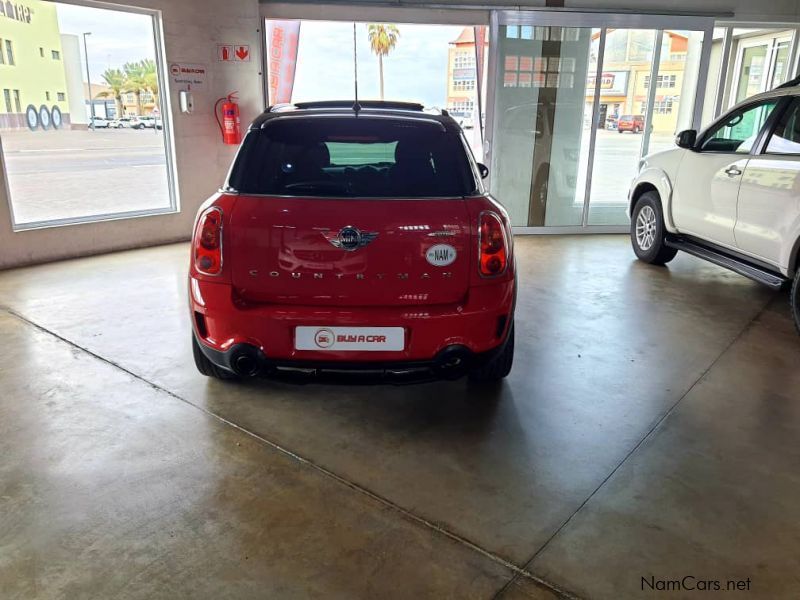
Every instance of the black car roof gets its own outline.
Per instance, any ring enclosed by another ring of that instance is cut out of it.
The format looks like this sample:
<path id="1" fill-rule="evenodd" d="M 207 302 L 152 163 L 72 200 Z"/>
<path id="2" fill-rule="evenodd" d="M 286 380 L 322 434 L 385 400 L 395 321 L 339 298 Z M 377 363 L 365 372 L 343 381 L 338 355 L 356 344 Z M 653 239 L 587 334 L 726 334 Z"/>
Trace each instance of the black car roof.
<path id="1" fill-rule="evenodd" d="M 302 102 L 290 104 L 280 104 L 271 106 L 251 123 L 250 129 L 262 129 L 275 119 L 325 116 L 348 117 L 356 118 L 363 117 L 375 117 L 407 119 L 439 123 L 446 130 L 459 131 L 459 126 L 446 110 L 426 109 L 422 104 L 406 102 L 364 100 L 359 102 L 359 110 L 354 110 L 354 104 L 352 100 L 341 101 Z"/>

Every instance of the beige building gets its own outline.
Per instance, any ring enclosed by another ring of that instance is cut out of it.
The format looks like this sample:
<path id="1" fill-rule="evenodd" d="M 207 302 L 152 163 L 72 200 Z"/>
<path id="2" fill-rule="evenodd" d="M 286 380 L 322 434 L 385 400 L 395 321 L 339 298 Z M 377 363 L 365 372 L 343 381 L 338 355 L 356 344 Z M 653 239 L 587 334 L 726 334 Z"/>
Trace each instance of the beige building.
<path id="1" fill-rule="evenodd" d="M 476 88 L 477 74 L 475 58 L 475 46 L 474 31 L 472 27 L 465 27 L 457 39 L 450 42 L 448 52 L 446 109 L 456 118 L 474 118 L 476 109 Z"/>
<path id="2" fill-rule="evenodd" d="M 654 34 L 648 30 L 612 30 L 608 32 L 600 91 L 600 126 L 611 125 L 620 115 L 645 115 L 649 92 Z M 677 125 L 688 46 L 688 37 L 680 32 L 666 30 L 660 58 L 653 111 L 653 132 L 674 134 Z M 595 87 L 594 77 L 590 75 L 587 87 L 587 103 L 591 103 Z M 597 45 L 599 33 L 594 36 L 593 47 Z"/>

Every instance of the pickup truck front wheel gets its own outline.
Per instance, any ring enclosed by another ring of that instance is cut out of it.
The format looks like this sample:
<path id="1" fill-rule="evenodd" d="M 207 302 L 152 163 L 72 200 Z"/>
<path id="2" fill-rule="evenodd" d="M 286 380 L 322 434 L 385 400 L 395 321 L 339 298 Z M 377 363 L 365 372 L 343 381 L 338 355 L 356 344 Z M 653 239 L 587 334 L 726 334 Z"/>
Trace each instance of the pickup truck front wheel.
<path id="1" fill-rule="evenodd" d="M 796 272 L 790 295 L 791 307 L 795 325 L 799 334 L 800 334 L 800 267 Z"/>
<path id="2" fill-rule="evenodd" d="M 666 234 L 660 198 L 656 192 L 650 191 L 641 195 L 634 208 L 631 223 L 631 239 L 634 251 L 639 259 L 650 264 L 663 265 L 672 260 L 678 254 L 676 249 L 666 246 L 665 242 Z"/>

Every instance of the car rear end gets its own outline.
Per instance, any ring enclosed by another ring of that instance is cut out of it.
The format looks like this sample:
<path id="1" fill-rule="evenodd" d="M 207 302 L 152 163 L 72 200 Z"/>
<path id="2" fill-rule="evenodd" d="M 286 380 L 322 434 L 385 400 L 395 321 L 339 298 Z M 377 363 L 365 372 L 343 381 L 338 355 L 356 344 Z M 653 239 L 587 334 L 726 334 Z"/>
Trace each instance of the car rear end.
<path id="1" fill-rule="evenodd" d="M 492 359 L 504 346 L 512 324 L 515 286 L 511 231 L 505 210 L 483 192 L 477 170 L 456 124 L 450 119 L 403 115 L 389 111 L 363 110 L 357 114 L 345 111 L 310 111 L 271 118 L 250 129 L 234 162 L 227 188 L 201 207 L 196 225 L 190 279 L 190 297 L 195 337 L 204 356 L 219 368 L 244 376 L 284 369 L 365 370 L 399 374 L 417 370 L 443 376 L 459 375 Z"/>

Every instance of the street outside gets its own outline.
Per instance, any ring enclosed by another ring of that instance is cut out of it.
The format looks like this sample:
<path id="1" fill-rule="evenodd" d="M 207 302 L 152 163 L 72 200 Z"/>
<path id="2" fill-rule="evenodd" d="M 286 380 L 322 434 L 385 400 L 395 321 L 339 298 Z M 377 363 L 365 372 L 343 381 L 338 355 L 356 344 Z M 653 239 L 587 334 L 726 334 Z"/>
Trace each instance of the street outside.
<path id="1" fill-rule="evenodd" d="M 80 130 L 38 131 L 4 131 L 0 133 L 16 224 L 23 224 L 145 210 L 162 209 L 170 207 L 163 132 L 152 129 L 137 130 L 127 129 L 98 131 Z"/>
<path id="2" fill-rule="evenodd" d="M 147 210 L 168 208 L 170 204 L 168 188 L 163 132 L 151 129 L 139 130 L 122 129 L 86 131 L 5 131 L 1 135 L 16 224 L 21 224 Z M 597 137 L 591 199 L 590 222 L 594 224 L 625 224 L 624 210 L 629 186 L 636 173 L 642 135 L 601 130 Z M 653 134 L 651 138 L 651 152 L 673 147 L 673 135 Z M 578 181 L 585 181 L 585 166 L 588 160 L 588 143 L 583 143 L 581 151 Z M 479 149 L 478 130 L 472 129 L 465 132 L 475 150 Z"/>
<path id="3" fill-rule="evenodd" d="M 639 157 L 644 134 L 620 133 L 614 130 L 598 130 L 595 151 L 595 167 L 592 174 L 592 184 L 591 203 L 614 204 L 625 205 L 630 184 L 638 172 Z M 652 153 L 674 147 L 674 134 L 652 133 L 650 140 L 650 146 L 648 152 Z M 587 142 L 581 153 L 582 164 L 586 164 L 588 157 L 588 130 L 586 134 Z"/>

